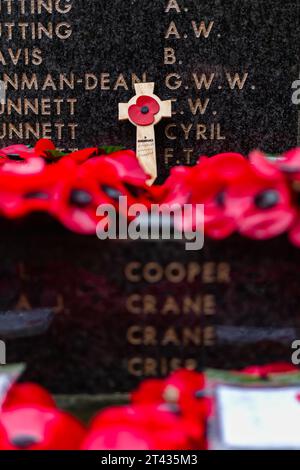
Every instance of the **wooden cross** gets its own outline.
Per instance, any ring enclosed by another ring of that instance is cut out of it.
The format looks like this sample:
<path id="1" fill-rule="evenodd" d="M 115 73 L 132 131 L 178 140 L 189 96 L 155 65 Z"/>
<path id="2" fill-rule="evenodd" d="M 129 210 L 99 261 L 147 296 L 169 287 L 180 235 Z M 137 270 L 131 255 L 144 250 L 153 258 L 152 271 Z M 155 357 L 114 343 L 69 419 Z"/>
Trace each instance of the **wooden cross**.
<path id="1" fill-rule="evenodd" d="M 156 156 L 155 133 L 154 126 L 159 123 L 162 118 L 172 117 L 172 100 L 161 101 L 159 97 L 154 94 L 155 83 L 140 83 L 135 85 L 136 95 L 127 103 L 119 103 L 119 120 L 128 120 L 137 127 L 137 145 L 136 152 L 139 160 L 146 173 L 150 175 L 149 185 L 152 185 L 157 177 L 157 165 Z"/>

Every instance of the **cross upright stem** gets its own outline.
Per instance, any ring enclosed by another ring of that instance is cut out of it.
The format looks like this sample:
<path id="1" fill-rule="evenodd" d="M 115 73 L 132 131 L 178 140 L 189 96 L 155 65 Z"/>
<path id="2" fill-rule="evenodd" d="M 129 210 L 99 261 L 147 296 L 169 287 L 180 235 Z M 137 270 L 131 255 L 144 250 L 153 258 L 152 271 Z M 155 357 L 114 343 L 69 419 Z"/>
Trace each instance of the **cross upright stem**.
<path id="1" fill-rule="evenodd" d="M 140 162 L 145 172 L 149 174 L 152 178 L 148 182 L 149 185 L 153 184 L 157 177 L 157 168 L 155 138 L 155 132 L 154 125 L 150 125 L 152 126 L 137 127 L 137 155 Z"/>

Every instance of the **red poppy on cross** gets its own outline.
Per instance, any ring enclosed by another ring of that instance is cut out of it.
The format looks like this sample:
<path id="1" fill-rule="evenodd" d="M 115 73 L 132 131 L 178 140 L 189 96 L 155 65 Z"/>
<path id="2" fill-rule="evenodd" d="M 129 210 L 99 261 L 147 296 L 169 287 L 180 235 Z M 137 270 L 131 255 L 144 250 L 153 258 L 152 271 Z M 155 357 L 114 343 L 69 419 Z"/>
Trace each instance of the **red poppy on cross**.
<path id="1" fill-rule="evenodd" d="M 159 97 L 154 94 L 154 83 L 140 83 L 135 85 L 136 95 L 127 103 L 119 103 L 119 120 L 128 120 L 137 127 L 137 149 L 136 147 L 137 156 L 146 173 L 150 175 L 151 178 L 148 182 L 149 185 L 153 184 L 157 176 L 156 146 L 155 145 L 155 133 L 154 126 L 159 123 L 162 118 L 172 117 L 172 100 L 161 101 Z"/>

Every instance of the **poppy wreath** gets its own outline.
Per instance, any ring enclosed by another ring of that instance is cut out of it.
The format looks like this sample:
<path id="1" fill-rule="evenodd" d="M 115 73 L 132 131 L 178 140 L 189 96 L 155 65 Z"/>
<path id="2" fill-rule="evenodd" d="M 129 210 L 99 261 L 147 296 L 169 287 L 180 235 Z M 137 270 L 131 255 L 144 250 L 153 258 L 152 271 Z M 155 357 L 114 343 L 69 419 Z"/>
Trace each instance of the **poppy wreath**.
<path id="1" fill-rule="evenodd" d="M 51 395 L 39 385 L 29 383 L 13 385 L 7 394 L 0 410 L 0 450 L 117 450 L 208 450 L 207 425 L 214 412 L 214 399 L 209 395 L 205 373 L 183 369 L 174 372 L 166 379 L 149 379 L 141 383 L 137 390 L 132 393 L 129 405 L 109 407 L 99 412 L 86 427 L 71 415 L 58 409 Z M 236 376 L 268 381 L 278 374 L 293 373 L 298 374 L 298 368 L 285 363 L 278 363 L 261 366 L 252 366 L 240 371 L 233 371 Z M 295 400 L 300 401 L 298 395 Z"/>
<path id="2" fill-rule="evenodd" d="M 149 176 L 143 171 L 133 151 L 112 147 L 94 147 L 67 154 L 59 152 L 51 141 L 41 138 L 33 148 L 22 145 L 14 145 L 0 150 L 0 215 L 9 218 L 20 218 L 34 212 L 46 212 L 58 220 L 67 228 L 80 234 L 95 234 L 99 218 L 96 214 L 97 207 L 102 204 L 111 204 L 119 211 L 119 197 L 127 196 L 128 206 L 139 202 L 149 208 L 153 203 L 171 205 L 176 204 L 204 204 L 205 219 L 204 224 L 206 236 L 220 240 L 237 232 L 252 239 L 265 240 L 287 232 L 292 243 L 300 247 L 300 149 L 294 149 L 272 160 L 260 151 L 251 152 L 248 158 L 236 153 L 219 154 L 209 158 L 205 156 L 199 157 L 198 164 L 192 167 L 181 166 L 173 168 L 170 175 L 162 185 L 149 187 L 147 183 Z M 144 102 L 144 98 L 131 109 L 133 120 L 154 119 L 157 109 L 155 103 Z M 200 230 L 192 218 L 184 221 L 185 229 Z"/>
<path id="3" fill-rule="evenodd" d="M 202 394 L 205 383 L 204 374 L 186 370 L 179 370 L 166 379 L 145 381 L 132 395 L 131 403 L 125 406 L 115 406 L 101 411 L 92 420 L 89 426 L 85 426 L 72 416 L 58 409 L 52 397 L 45 389 L 33 383 L 15 384 L 9 390 L 0 409 L 0 450 L 139 450 L 203 450 L 207 449 L 206 432 L 206 423 L 210 410 L 210 403 Z"/>

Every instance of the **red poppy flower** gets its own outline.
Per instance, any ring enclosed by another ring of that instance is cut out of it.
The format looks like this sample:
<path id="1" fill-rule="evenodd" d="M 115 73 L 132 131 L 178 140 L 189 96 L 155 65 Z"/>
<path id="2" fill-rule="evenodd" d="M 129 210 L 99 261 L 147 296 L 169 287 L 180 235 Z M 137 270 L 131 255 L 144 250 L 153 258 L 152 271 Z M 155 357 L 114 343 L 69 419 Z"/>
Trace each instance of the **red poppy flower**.
<path id="1" fill-rule="evenodd" d="M 2 410 L 6 411 L 11 408 L 18 406 L 33 406 L 37 405 L 42 406 L 48 408 L 57 408 L 54 400 L 48 391 L 36 384 L 30 383 L 21 383 L 19 384 L 14 384 L 9 390 L 5 400 L 2 405 Z"/>
<path id="2" fill-rule="evenodd" d="M 300 218 L 297 218 L 296 222 L 293 224 L 289 232 L 289 238 L 292 243 L 297 247 L 300 248 Z"/>
<path id="3" fill-rule="evenodd" d="M 174 167 L 171 171 L 170 175 L 165 182 L 163 186 L 162 198 L 162 202 L 166 204 L 178 204 L 182 205 L 190 202 L 193 188 L 191 183 L 192 175 L 193 168 L 189 167 Z"/>
<path id="4" fill-rule="evenodd" d="M 184 369 L 173 372 L 167 379 L 145 380 L 137 390 L 131 394 L 133 403 L 139 404 L 146 403 L 160 404 L 164 403 L 172 405 L 176 405 L 181 409 L 187 409 L 186 402 L 192 401 L 196 407 L 199 404 L 198 397 L 202 398 L 201 393 L 205 386 L 205 378 L 203 374 L 198 372 Z M 195 407 L 192 411 L 195 412 Z"/>
<path id="5" fill-rule="evenodd" d="M 96 196 L 98 189 L 95 179 L 89 176 L 88 172 L 83 169 L 83 166 L 78 166 L 75 162 L 66 158 L 56 165 L 68 163 L 68 173 L 61 180 L 56 183 L 55 192 L 51 209 L 52 214 L 67 228 L 77 233 L 88 234 L 95 234 L 97 221 L 96 214 L 98 203 Z"/>
<path id="6" fill-rule="evenodd" d="M 38 157 L 29 157 L 25 162 L 21 164 L 14 162 L 8 161 L 4 163 L 1 167 L 1 171 L 5 177 L 9 178 L 9 176 L 19 175 L 30 176 L 34 175 L 39 174 L 44 170 L 45 166 L 44 160 Z"/>
<path id="7" fill-rule="evenodd" d="M 82 166 L 87 169 L 98 179 L 101 175 L 99 174 L 103 167 L 107 171 L 114 175 L 114 179 L 130 181 L 131 184 L 137 186 L 145 184 L 148 178 L 138 161 L 134 152 L 129 150 L 124 150 L 115 152 L 107 156 L 103 156 L 89 160 Z M 103 176 L 105 179 L 105 171 Z"/>
<path id="8" fill-rule="evenodd" d="M 191 445 L 196 449 L 206 449 L 207 445 L 205 432 L 207 419 L 211 412 L 212 405 L 210 400 L 202 395 L 203 390 L 202 378 L 189 376 L 188 370 L 186 375 L 187 381 L 193 380 L 193 385 L 190 390 L 184 380 L 185 371 L 181 371 L 177 374 L 175 373 L 174 378 L 164 380 L 152 379 L 142 382 L 138 389 L 131 394 L 131 400 L 134 405 L 155 405 L 163 409 L 176 412 L 184 424 Z"/>
<path id="9" fill-rule="evenodd" d="M 131 402 L 134 404 L 156 404 L 158 405 L 164 403 L 163 395 L 165 387 L 165 380 L 161 379 L 149 379 L 143 381 L 136 390 L 131 393 Z"/>
<path id="10" fill-rule="evenodd" d="M 92 147 L 94 148 L 89 148 L 77 151 L 74 152 L 67 155 L 67 157 L 72 159 L 74 161 L 79 164 L 83 163 L 89 159 L 90 158 L 98 155 L 99 153 L 98 148 Z"/>
<path id="11" fill-rule="evenodd" d="M 193 448 L 188 434 L 188 428 L 185 422 L 178 416 L 174 414 L 155 406 L 139 405 L 138 406 L 118 407 L 111 408 L 101 413 L 96 417 L 91 426 L 91 432 L 87 437 L 83 445 L 83 449 L 114 450 L 186 450 Z"/>
<path id="12" fill-rule="evenodd" d="M 225 209 L 227 188 L 233 183 L 234 179 L 239 177 L 240 172 L 245 170 L 247 163 L 244 157 L 239 154 L 221 154 L 211 158 L 201 157 L 198 164 L 194 167 L 189 168 L 183 167 L 173 169 L 164 186 L 165 190 L 164 202 L 170 204 L 175 203 L 182 204 L 192 204 L 193 210 L 183 216 L 179 214 L 179 219 L 175 217 L 175 223 L 180 229 L 183 228 L 187 231 L 202 230 L 205 226 L 205 232 L 213 238 L 220 239 L 225 238 L 236 230 L 236 224 L 234 219 L 226 214 Z M 204 204 L 204 222 L 196 208 L 196 204 Z"/>
<path id="13" fill-rule="evenodd" d="M 300 183 L 300 149 L 296 148 L 287 152 L 273 162 L 268 161 L 265 155 L 258 152 L 251 153 L 251 159 L 253 163 L 258 169 L 270 167 L 275 171 L 279 172 L 285 177 L 286 183 L 291 195 L 292 204 L 296 214 L 293 223 L 290 228 L 289 233 L 289 237 L 292 243 L 300 248 L 300 212 L 299 205 Z"/>
<path id="14" fill-rule="evenodd" d="M 19 217 L 24 216 L 33 211 L 47 211 L 51 213 L 51 209 L 55 196 L 56 187 L 57 183 L 64 179 L 65 175 L 69 173 L 69 166 L 67 161 L 63 161 L 58 164 L 46 166 L 43 159 L 39 158 L 28 159 L 28 165 L 19 165 L 11 167 L 12 163 L 7 163 L 0 168 L 0 209 L 5 216 L 10 217 Z M 28 169 L 31 172 L 27 173 Z"/>
<path id="15" fill-rule="evenodd" d="M 22 144 L 16 144 L 18 145 L 14 145 L 1 149 L 0 150 L 0 165 L 2 165 L 8 162 L 14 162 L 15 164 L 20 163 L 26 163 L 27 160 L 34 157 L 37 157 L 38 155 L 33 148 L 26 146 Z"/>
<path id="16" fill-rule="evenodd" d="M 228 207 L 226 212 L 236 219 L 240 233 L 251 238 L 260 239 L 267 239 L 278 235 L 289 229 L 295 218 L 295 211 L 292 205 L 291 196 L 285 179 L 281 172 L 262 158 L 260 154 L 256 152 L 252 156 L 253 163 L 250 165 L 248 171 L 233 185 L 229 189 L 227 196 Z"/>
<path id="17" fill-rule="evenodd" d="M 47 139 L 39 139 L 35 146 L 35 153 L 38 155 L 47 159 L 49 156 L 49 151 L 53 151 L 57 149 L 56 148 L 54 144 L 51 140 Z"/>
<path id="18" fill-rule="evenodd" d="M 83 426 L 74 418 L 67 414 L 55 409 L 38 406 L 27 407 L 21 406 L 8 409 L 0 413 L 0 426 L 2 426 L 2 437 L 0 429 L 0 450 L 78 450 L 85 436 L 86 432 Z"/>
<path id="19" fill-rule="evenodd" d="M 120 151 L 109 155 L 91 159 L 82 165 L 82 168 L 90 174 L 90 177 L 95 179 L 98 187 L 98 202 L 104 204 L 108 203 L 118 207 L 119 198 L 126 195 L 128 206 L 137 203 L 141 203 L 148 207 L 153 202 L 157 201 L 161 191 L 155 187 L 150 187 L 146 184 L 148 177 L 140 165 L 134 152 L 130 151 Z"/>
<path id="20" fill-rule="evenodd" d="M 203 374 L 192 370 L 185 369 L 181 369 L 174 372 L 165 380 L 164 399 L 169 402 L 178 402 L 182 395 L 188 395 L 194 397 L 196 393 L 204 389 L 205 385 L 205 378 Z"/>
<path id="21" fill-rule="evenodd" d="M 71 159 L 75 162 L 79 164 L 84 162 L 91 157 L 99 154 L 98 148 L 88 148 L 72 152 L 68 154 L 57 151 L 55 145 L 51 140 L 45 139 L 40 139 L 35 146 L 35 153 L 39 156 L 51 161 L 54 160 L 59 160 L 64 157 L 67 157 Z"/>
<path id="22" fill-rule="evenodd" d="M 193 371 L 182 369 L 184 370 L 179 370 L 170 375 L 165 381 L 165 388 L 163 393 L 163 397 L 166 403 L 172 404 L 177 404 L 184 415 L 187 417 L 192 413 L 199 421 L 205 422 L 211 411 L 211 401 L 204 396 L 205 380 L 204 374 Z"/>
<path id="23" fill-rule="evenodd" d="M 135 105 L 130 106 L 128 112 L 130 120 L 135 124 L 141 126 L 149 126 L 155 122 L 155 116 L 160 112 L 160 106 L 157 101 L 153 98 L 148 96 L 140 96 L 137 100 Z"/>
<path id="24" fill-rule="evenodd" d="M 188 437 L 191 444 L 197 447 L 206 448 L 205 430 L 206 426 L 206 421 L 211 412 L 211 400 L 207 398 L 202 394 L 205 386 L 204 374 L 183 369 L 175 372 L 164 380 L 149 380 L 142 383 L 136 392 L 131 395 L 133 403 L 138 404 L 149 404 L 166 406 L 166 410 L 177 410 L 180 414 L 182 422 L 185 426 Z"/>
<path id="25" fill-rule="evenodd" d="M 253 165 L 259 170 L 265 173 L 267 171 L 279 171 L 285 175 L 289 179 L 300 179 L 300 148 L 296 148 L 290 150 L 282 155 L 277 157 L 276 159 L 270 160 L 266 155 L 259 151 L 255 151 L 250 154 L 250 159 Z"/>
<path id="26" fill-rule="evenodd" d="M 100 429 L 90 432 L 87 436 L 82 446 L 82 450 L 88 451 L 105 450 L 128 451 L 132 450 L 137 451 L 154 450 L 156 449 L 156 445 L 151 433 L 147 432 L 142 429 L 136 428 L 126 424 L 120 424 L 116 425 L 108 425 Z"/>
<path id="27" fill-rule="evenodd" d="M 249 156 L 249 160 L 252 166 L 255 167 L 256 172 L 263 177 L 270 178 L 277 178 L 280 171 L 278 167 L 277 166 L 276 162 L 272 161 L 266 157 L 268 156 L 259 150 L 254 150 L 256 151 L 251 152 Z"/>
<path id="28" fill-rule="evenodd" d="M 53 205 L 53 214 L 69 229 L 79 233 L 90 234 L 95 234 L 97 224 L 100 219 L 97 215 L 97 209 L 100 204 L 112 204 L 117 210 L 119 207 L 119 198 L 126 195 L 128 199 L 128 205 L 138 201 L 146 201 L 149 190 L 145 183 L 147 177 L 138 164 L 137 160 L 134 153 L 125 151 L 105 157 L 96 157 L 87 161 L 81 165 L 77 165 L 72 158 L 66 157 L 58 164 L 62 165 L 67 162 L 69 166 L 68 174 L 60 181 L 56 185 L 56 190 L 55 201 Z"/>
<path id="29" fill-rule="evenodd" d="M 167 379 L 149 379 L 142 382 L 138 388 L 131 395 L 131 399 L 133 403 L 139 404 L 143 403 L 144 404 L 149 403 L 156 404 L 169 403 L 178 404 L 181 392 L 192 393 L 203 388 L 204 384 L 204 379 L 203 375 L 193 371 L 183 370 L 179 370 L 173 373 Z"/>
<path id="30" fill-rule="evenodd" d="M 217 239 L 221 239 L 230 235 L 237 229 L 236 219 L 227 213 L 227 195 L 229 188 L 247 172 L 249 164 L 243 156 L 239 154 L 229 153 L 227 154 L 220 154 L 210 158 L 201 157 L 198 164 L 191 169 L 188 185 L 191 189 L 191 193 L 189 203 L 196 204 L 204 204 L 205 228 L 205 233 L 211 237 Z M 190 220 L 191 230 L 197 229 L 195 220 Z"/>
<path id="31" fill-rule="evenodd" d="M 288 151 L 283 154 L 282 158 L 279 158 L 276 163 L 279 169 L 283 172 L 290 174 L 298 175 L 300 178 L 300 148 L 295 148 Z"/>
<path id="32" fill-rule="evenodd" d="M 0 422 L 0 449 L 7 449 L 9 448 L 11 444 L 10 444 L 8 436 L 5 429 Z"/>

